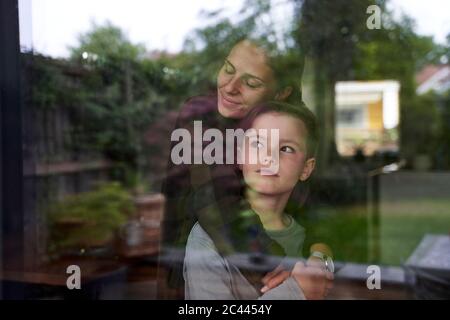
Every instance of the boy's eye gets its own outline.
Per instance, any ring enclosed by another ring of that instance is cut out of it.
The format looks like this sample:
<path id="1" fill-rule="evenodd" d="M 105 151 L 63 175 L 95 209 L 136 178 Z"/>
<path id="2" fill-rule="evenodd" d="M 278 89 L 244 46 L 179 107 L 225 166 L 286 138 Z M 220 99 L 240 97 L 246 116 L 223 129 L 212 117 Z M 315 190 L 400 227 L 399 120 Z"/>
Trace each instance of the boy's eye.
<path id="1" fill-rule="evenodd" d="M 292 147 L 288 146 L 284 146 L 279 149 L 283 152 L 290 153 L 294 153 L 295 151 Z"/>

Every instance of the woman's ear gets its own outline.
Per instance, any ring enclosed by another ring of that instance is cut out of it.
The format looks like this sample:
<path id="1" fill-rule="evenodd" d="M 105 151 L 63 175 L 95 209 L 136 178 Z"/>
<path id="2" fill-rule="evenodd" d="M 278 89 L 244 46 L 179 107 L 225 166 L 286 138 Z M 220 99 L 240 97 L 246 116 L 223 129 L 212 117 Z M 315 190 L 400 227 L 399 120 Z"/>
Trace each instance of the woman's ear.
<path id="1" fill-rule="evenodd" d="M 303 171 L 300 177 L 300 181 L 305 181 L 309 178 L 313 171 L 315 167 L 315 158 L 308 158 L 310 159 L 306 160 L 305 165 L 303 169 Z"/>
<path id="2" fill-rule="evenodd" d="M 291 94 L 293 90 L 292 86 L 289 86 L 284 88 L 279 91 L 278 92 L 275 96 L 275 100 L 282 101 L 288 98 Z"/>

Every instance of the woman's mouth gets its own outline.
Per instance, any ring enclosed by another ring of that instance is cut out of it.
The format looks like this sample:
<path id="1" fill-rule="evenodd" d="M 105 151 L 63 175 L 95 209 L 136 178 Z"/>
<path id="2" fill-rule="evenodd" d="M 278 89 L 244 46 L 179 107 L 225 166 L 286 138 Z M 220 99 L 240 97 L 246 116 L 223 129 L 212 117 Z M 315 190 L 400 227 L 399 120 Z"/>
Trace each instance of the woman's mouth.
<path id="1" fill-rule="evenodd" d="M 226 108 L 231 109 L 237 109 L 241 107 L 241 103 L 237 101 L 235 101 L 231 99 L 226 97 L 221 93 L 220 92 L 220 97 L 222 105 Z"/>

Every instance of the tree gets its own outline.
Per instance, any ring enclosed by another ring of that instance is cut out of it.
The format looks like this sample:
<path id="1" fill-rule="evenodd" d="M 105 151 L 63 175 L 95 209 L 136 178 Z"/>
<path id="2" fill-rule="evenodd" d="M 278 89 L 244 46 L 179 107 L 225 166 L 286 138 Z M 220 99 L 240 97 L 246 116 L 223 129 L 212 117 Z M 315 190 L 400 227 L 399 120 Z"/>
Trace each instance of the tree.
<path id="1" fill-rule="evenodd" d="M 424 153 L 433 154 L 435 149 L 439 129 L 436 99 L 430 96 L 422 97 L 416 95 L 415 74 L 426 65 L 438 63 L 443 47 L 434 43 L 433 38 L 416 34 L 414 21 L 406 15 L 395 21 L 388 14 L 385 18 L 387 26 L 379 30 L 367 32 L 361 38 L 358 44 L 359 55 L 354 67 L 356 80 L 374 80 L 395 79 L 399 81 L 401 86 L 400 97 L 400 125 L 399 129 L 400 141 L 400 149 L 402 156 L 410 160 L 418 153 Z M 418 141 L 422 141 L 422 146 L 418 146 Z M 430 122 L 424 120 L 429 118 Z"/>
<path id="2" fill-rule="evenodd" d="M 104 62 L 111 59 L 128 60 L 134 61 L 142 57 L 146 50 L 144 46 L 139 44 L 132 44 L 122 30 L 108 22 L 103 25 L 92 24 L 91 30 L 84 34 L 81 34 L 78 39 L 79 43 L 78 46 L 70 48 L 71 59 L 80 61 L 83 60 L 88 60 L 95 61 L 99 59 Z"/>
<path id="3" fill-rule="evenodd" d="M 382 19 L 383 24 L 381 29 L 369 30 L 366 26 L 368 15 L 365 11 L 374 1 L 322 1 L 304 0 L 298 2 L 298 26 L 294 33 L 294 37 L 299 45 L 305 49 L 312 65 L 312 81 L 315 110 L 321 124 L 322 138 L 319 149 L 319 164 L 323 165 L 322 169 L 329 167 L 338 160 L 334 140 L 335 107 L 334 102 L 334 85 L 336 81 L 355 80 L 365 81 L 395 79 L 401 83 L 400 131 L 402 150 L 406 150 L 414 140 L 409 138 L 413 132 L 407 122 L 416 117 L 410 114 L 420 109 L 412 106 L 420 104 L 415 93 L 415 73 L 425 65 L 437 62 L 442 54 L 442 47 L 435 44 L 432 38 L 416 35 L 414 20 L 405 15 L 395 20 L 392 13 L 387 10 L 386 1 L 375 1 L 383 13 Z"/>
<path id="4" fill-rule="evenodd" d="M 139 156 L 142 152 L 142 141 L 145 131 L 156 115 L 158 110 L 164 103 L 164 96 L 159 93 L 165 89 L 165 81 L 163 67 L 156 62 L 144 59 L 145 48 L 141 45 L 131 43 L 121 30 L 107 22 L 104 26 L 93 25 L 91 30 L 79 37 L 79 46 L 71 48 L 71 60 L 80 64 L 89 71 L 81 80 L 81 90 L 84 96 L 82 102 L 77 111 L 78 119 L 78 137 L 85 148 L 99 150 L 107 157 L 123 168 L 120 172 L 125 173 L 122 177 L 129 184 L 135 184 L 137 175 L 139 171 Z"/>
<path id="5" fill-rule="evenodd" d="M 358 53 L 357 46 L 358 39 L 365 30 L 366 14 L 366 9 L 371 3 L 367 1 L 354 0 L 350 1 L 346 0 L 326 1 L 303 0 L 297 1 L 296 26 L 293 32 L 293 36 L 300 50 L 304 50 L 312 66 L 312 80 L 314 108 L 320 125 L 321 133 L 321 139 L 318 152 L 318 172 L 324 172 L 333 165 L 338 158 L 335 142 L 335 119 L 334 86 L 337 80 L 350 80 L 353 76 L 352 67 Z"/>

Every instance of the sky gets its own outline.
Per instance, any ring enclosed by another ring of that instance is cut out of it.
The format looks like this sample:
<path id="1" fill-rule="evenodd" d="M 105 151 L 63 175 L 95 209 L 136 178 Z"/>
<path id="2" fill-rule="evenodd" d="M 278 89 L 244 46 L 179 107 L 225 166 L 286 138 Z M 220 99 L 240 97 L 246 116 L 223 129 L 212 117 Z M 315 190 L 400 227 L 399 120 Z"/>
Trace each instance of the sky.
<path id="1" fill-rule="evenodd" d="M 397 14 L 402 11 L 415 19 L 417 26 L 417 32 L 423 35 L 433 35 L 435 39 L 438 43 L 446 43 L 446 35 L 450 33 L 450 1 L 446 0 L 390 0 L 391 4 L 390 8 Z"/>
<path id="2" fill-rule="evenodd" d="M 199 19 L 199 11 L 204 10 L 212 10 L 224 7 L 231 8 L 231 15 L 233 8 L 240 8 L 241 0 L 209 0 L 205 1 L 197 0 L 20 0 L 19 10 L 20 14 L 22 44 L 29 48 L 30 44 L 36 51 L 53 56 L 68 56 L 67 47 L 76 45 L 79 34 L 88 31 L 91 27 L 93 22 L 101 24 L 109 20 L 115 25 L 123 29 L 133 43 L 142 43 L 150 50 L 158 49 L 173 52 L 181 50 L 184 39 L 193 29 L 202 25 L 202 19 Z"/>
<path id="3" fill-rule="evenodd" d="M 32 48 L 38 52 L 55 57 L 67 57 L 69 53 L 68 47 L 77 45 L 78 35 L 89 30 L 93 22 L 101 24 L 109 20 L 115 25 L 123 29 L 133 43 L 143 43 L 149 50 L 165 50 L 171 52 L 176 52 L 182 49 L 183 41 L 195 28 L 206 24 L 205 19 L 200 18 L 199 13 L 203 10 L 209 11 L 224 8 L 226 16 L 235 16 L 241 7 L 244 0 L 19 0 L 21 43 L 24 48 Z M 426 35 L 433 35 L 437 42 L 444 43 L 446 34 L 450 32 L 450 0 L 391 0 L 391 7 L 397 15 L 402 11 L 416 19 L 418 33 Z M 274 14 L 276 20 L 281 24 L 285 23 L 291 19 L 291 11 L 289 6 L 279 6 Z M 279 0 L 274 0 L 282 3 L 287 1 Z"/>

